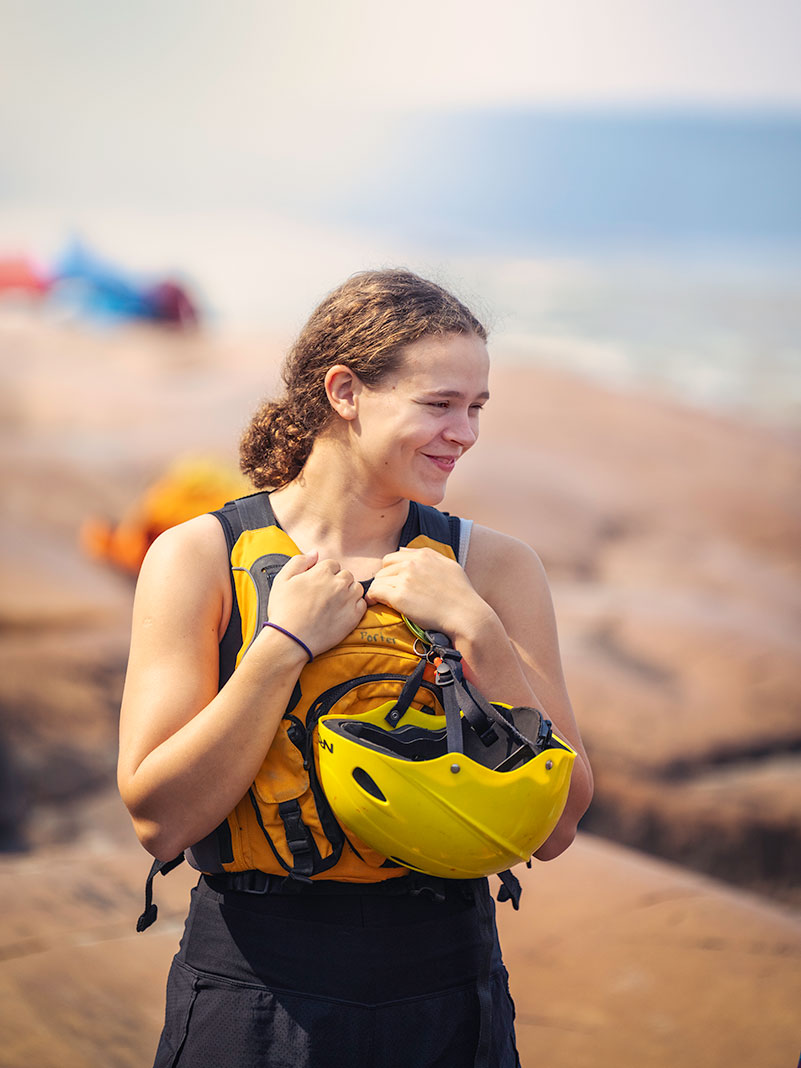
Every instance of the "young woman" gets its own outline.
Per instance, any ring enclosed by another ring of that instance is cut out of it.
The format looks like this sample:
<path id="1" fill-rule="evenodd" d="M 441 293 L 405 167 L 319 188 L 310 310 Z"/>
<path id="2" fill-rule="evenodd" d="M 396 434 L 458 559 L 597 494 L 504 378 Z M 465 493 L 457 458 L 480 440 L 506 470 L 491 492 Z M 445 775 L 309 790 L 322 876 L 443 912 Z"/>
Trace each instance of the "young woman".
<path id="1" fill-rule="evenodd" d="M 341 645 L 386 606 L 425 629 L 448 634 L 478 688 L 494 700 L 539 708 L 577 752 L 567 803 L 556 828 L 535 856 L 550 860 L 568 847 L 591 797 L 591 773 L 564 685 L 550 595 L 541 563 L 529 546 L 491 529 L 462 523 L 453 552 L 425 533 L 456 462 L 478 439 L 480 413 L 489 396 L 486 331 L 470 311 L 445 290 L 404 270 L 357 274 L 329 296 L 312 315 L 286 361 L 284 397 L 259 409 L 242 441 L 242 467 L 269 496 L 247 499 L 264 509 L 264 526 L 290 547 L 269 593 L 269 623 L 247 636 L 240 567 L 231 579 L 235 537 L 216 514 L 200 517 L 164 533 L 148 552 L 137 587 L 130 658 L 122 710 L 119 786 L 142 844 L 164 861 L 191 847 L 201 876 L 168 984 L 166 1022 L 155 1065 L 233 1066 L 461 1066 L 480 1060 L 504 1068 L 517 1064 L 510 1001 L 485 881 L 442 880 L 425 892 L 402 868 L 346 845 L 338 862 L 295 801 L 293 729 L 304 730 L 297 702 L 322 654 Z M 233 643 L 237 666 L 224 667 L 221 651 Z M 316 857 L 317 869 L 301 867 L 305 849 Z"/>

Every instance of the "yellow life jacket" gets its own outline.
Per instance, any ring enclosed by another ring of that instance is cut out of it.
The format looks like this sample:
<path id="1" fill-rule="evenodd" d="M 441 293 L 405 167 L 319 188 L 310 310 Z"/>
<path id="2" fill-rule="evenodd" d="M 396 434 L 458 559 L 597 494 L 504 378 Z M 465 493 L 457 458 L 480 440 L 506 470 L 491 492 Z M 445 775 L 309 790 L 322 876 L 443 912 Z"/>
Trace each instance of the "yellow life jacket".
<path id="1" fill-rule="evenodd" d="M 424 674 L 425 662 L 415 645 L 415 635 L 402 616 L 385 605 L 370 606 L 357 627 L 337 646 L 321 654 L 303 668 L 273 742 L 250 789 L 226 820 L 213 832 L 186 852 L 188 862 L 206 874 L 260 871 L 304 882 L 320 879 L 368 884 L 407 874 L 407 869 L 379 854 L 343 830 L 334 817 L 319 783 L 317 722 L 323 714 L 354 715 L 398 697 L 409 677 L 417 673 L 419 685 L 411 707 L 441 711 L 432 678 Z M 231 676 L 266 621 L 270 588 L 274 577 L 290 557 L 301 552 L 275 520 L 267 491 L 230 502 L 214 514 L 223 526 L 229 548 L 234 601 L 231 619 L 220 646 L 220 688 Z M 412 502 L 400 539 L 400 546 L 429 547 L 453 559 L 458 559 L 461 521 L 431 507 Z"/>

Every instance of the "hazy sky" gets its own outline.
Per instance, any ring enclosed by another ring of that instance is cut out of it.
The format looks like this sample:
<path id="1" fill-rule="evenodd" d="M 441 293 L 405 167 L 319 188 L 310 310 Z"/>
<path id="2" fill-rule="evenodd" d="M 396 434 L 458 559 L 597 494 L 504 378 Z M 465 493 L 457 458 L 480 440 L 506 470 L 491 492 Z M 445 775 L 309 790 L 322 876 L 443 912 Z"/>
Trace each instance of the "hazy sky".
<path id="1" fill-rule="evenodd" d="M 384 193 L 376 174 L 397 186 L 384 207 L 398 217 L 398 183 L 428 199 L 431 215 L 453 214 L 464 185 L 466 223 L 508 199 L 508 176 L 525 181 L 517 151 L 504 158 L 477 145 L 475 110 L 624 108 L 639 111 L 787 111 L 801 117 L 801 2 L 794 0 L 363 0 L 0 0 L 0 256 L 6 249 L 38 249 L 45 257 L 72 229 L 122 261 L 148 269 L 175 262 L 191 267 L 214 303 L 273 323 L 305 313 L 320 293 L 359 266 L 407 262 L 426 273 L 429 269 L 393 237 L 329 229 L 300 209 L 343 191 Z M 546 214 L 569 185 L 579 209 L 594 205 L 610 226 L 617 219 L 607 202 L 583 194 L 599 187 L 578 156 L 568 154 L 562 167 L 538 199 Z M 397 130 L 420 130 L 419 112 L 472 112 L 466 120 L 437 119 L 450 135 L 409 152 Z M 793 168 L 781 165 L 782 183 L 740 168 L 754 187 L 749 203 L 769 203 L 781 193 L 797 216 L 797 200 L 787 195 Z M 726 187 L 718 167 L 696 173 L 701 208 Z M 609 139 L 593 131 L 587 151 L 594 157 L 613 151 Z M 535 284 L 499 286 L 524 307 Z M 632 168 L 630 185 L 640 175 L 641 201 L 651 195 L 641 167 Z M 677 156 L 657 184 L 660 190 L 683 163 Z M 608 182 L 617 201 L 625 201 L 627 187 Z M 769 153 L 756 150 L 746 160 L 769 161 Z M 412 113 L 405 126 L 393 120 L 395 113 Z M 440 270 L 439 252 L 431 252 L 432 271 Z M 801 153 L 795 147 L 791 162 L 797 172 Z M 478 266 L 474 286 L 486 289 Z"/>
<path id="2" fill-rule="evenodd" d="M 381 148 L 380 114 L 401 110 L 568 104 L 745 108 L 779 107 L 801 112 L 801 4 L 796 0 L 507 0 L 477 3 L 469 0 L 343 0 L 288 3 L 284 0 L 143 0 L 109 4 L 106 0 L 0 0 L 0 197 L 57 188 L 66 194 L 72 180 L 84 189 L 90 168 L 101 169 L 110 188 L 147 157 L 173 163 L 179 180 L 182 168 L 248 168 L 261 172 L 266 161 L 293 159 L 298 167 L 321 166 L 331 181 Z"/>
<path id="3" fill-rule="evenodd" d="M 703 102 L 728 105 L 786 104 L 801 108 L 801 66 L 798 55 L 801 7 L 796 0 L 497 0 L 478 3 L 473 0 L 342 0 L 288 3 L 283 0 L 140 0 L 110 4 L 105 0 L 0 0 L 0 81 L 4 111 L 28 116 L 48 102 L 85 106 L 92 112 L 113 101 L 126 109 L 165 100 L 170 119 L 182 102 L 204 101 L 214 121 L 237 100 L 247 115 L 256 104 L 274 113 L 298 104 L 360 100 L 365 107 L 563 102 Z"/>
<path id="4" fill-rule="evenodd" d="M 801 115 L 801 4 L 796 0 L 457 0 L 294 0 L 118 0 L 0 0 L 0 244 L 23 240 L 31 228 L 13 223 L 20 202 L 53 208 L 53 217 L 78 224 L 106 203 L 111 208 L 141 205 L 174 213 L 195 203 L 207 210 L 262 204 L 276 208 L 349 189 L 362 173 L 391 172 L 403 147 L 392 118 L 395 113 L 561 106 L 733 110 L 783 109 Z"/>

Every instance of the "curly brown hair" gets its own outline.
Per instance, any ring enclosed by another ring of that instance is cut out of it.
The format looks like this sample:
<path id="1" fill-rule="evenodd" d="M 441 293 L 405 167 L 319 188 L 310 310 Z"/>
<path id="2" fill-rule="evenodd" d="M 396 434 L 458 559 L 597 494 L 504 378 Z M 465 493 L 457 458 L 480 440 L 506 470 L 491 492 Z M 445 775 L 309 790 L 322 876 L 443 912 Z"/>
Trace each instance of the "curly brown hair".
<path id="1" fill-rule="evenodd" d="M 278 488 L 293 480 L 304 467 L 316 436 L 334 418 L 323 383 L 327 370 L 338 363 L 347 366 L 367 385 L 373 386 L 401 365 L 404 347 L 428 335 L 471 333 L 486 341 L 487 330 L 464 304 L 441 287 L 406 270 L 382 270 L 357 273 L 327 296 L 314 311 L 287 356 L 283 367 L 284 395 L 277 400 L 264 403 L 254 415 L 240 442 L 240 466 L 257 488 Z"/>

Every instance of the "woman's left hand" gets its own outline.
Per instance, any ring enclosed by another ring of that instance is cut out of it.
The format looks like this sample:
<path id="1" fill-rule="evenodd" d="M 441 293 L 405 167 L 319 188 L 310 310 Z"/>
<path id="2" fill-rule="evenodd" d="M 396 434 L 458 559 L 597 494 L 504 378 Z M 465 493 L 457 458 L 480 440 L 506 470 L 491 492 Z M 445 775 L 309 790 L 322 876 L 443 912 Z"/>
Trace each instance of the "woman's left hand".
<path id="1" fill-rule="evenodd" d="M 376 575 L 365 597 L 368 606 L 378 603 L 387 604 L 424 629 L 441 631 L 449 635 L 462 630 L 467 619 L 493 612 L 476 592 L 461 566 L 455 561 L 430 548 L 402 548 L 382 558 L 382 566 Z"/>

